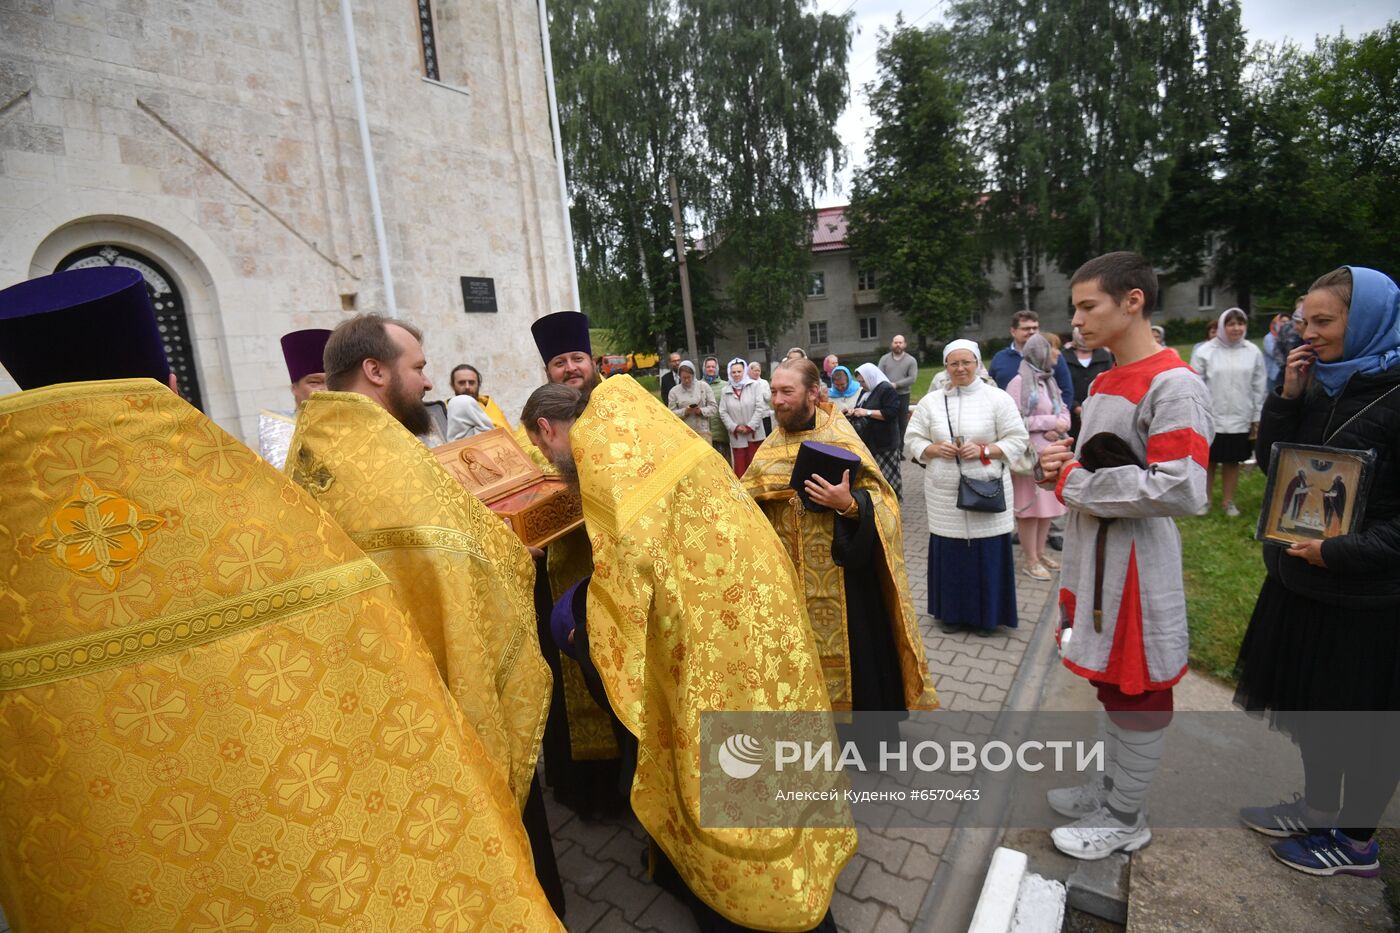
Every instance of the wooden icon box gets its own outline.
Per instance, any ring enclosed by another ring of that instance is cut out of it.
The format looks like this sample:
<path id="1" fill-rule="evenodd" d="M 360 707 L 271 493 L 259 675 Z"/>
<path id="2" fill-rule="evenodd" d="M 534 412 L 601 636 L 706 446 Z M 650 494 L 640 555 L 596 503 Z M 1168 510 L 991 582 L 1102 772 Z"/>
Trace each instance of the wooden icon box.
<path id="1" fill-rule="evenodd" d="M 506 430 L 496 428 L 476 435 L 434 448 L 432 452 L 446 470 L 468 490 L 504 519 L 526 546 L 542 547 L 583 524 L 581 497 L 557 476 L 546 476 Z"/>

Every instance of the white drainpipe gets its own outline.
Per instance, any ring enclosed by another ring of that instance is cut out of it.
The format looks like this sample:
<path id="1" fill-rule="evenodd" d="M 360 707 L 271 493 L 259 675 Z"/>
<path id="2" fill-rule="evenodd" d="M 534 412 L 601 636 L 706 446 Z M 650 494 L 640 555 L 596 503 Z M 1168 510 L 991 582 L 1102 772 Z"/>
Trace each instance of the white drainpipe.
<path id="1" fill-rule="evenodd" d="M 341 0 L 341 7 L 348 48 L 352 83 L 367 178 L 373 225 L 377 243 L 384 293 L 385 309 L 389 317 L 397 318 L 397 308 L 388 246 L 378 188 L 376 172 L 359 63 L 355 30 L 350 0 Z"/>
<path id="2" fill-rule="evenodd" d="M 574 311 L 581 310 L 571 223 L 568 202 L 568 193 L 553 73 L 546 0 L 538 0 L 538 12 L 546 82 L 547 96 L 561 202 L 563 225 Z"/>

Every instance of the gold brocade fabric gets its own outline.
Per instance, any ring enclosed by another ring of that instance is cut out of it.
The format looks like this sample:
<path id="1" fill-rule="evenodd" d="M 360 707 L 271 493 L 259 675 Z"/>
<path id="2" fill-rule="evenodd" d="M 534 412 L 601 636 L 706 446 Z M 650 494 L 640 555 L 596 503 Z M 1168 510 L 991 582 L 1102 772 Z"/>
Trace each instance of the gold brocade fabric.
<path id="1" fill-rule="evenodd" d="M 429 451 L 376 402 L 357 393 L 321 392 L 302 405 L 288 457 L 287 471 L 387 574 L 431 650 L 446 683 L 507 778 L 523 808 L 534 771 L 548 709 L 552 678 L 539 649 L 533 598 L 534 564 L 526 548 L 500 519 L 447 473 Z"/>
<path id="2" fill-rule="evenodd" d="M 494 425 L 509 432 L 513 432 L 513 428 L 495 400 L 489 396 L 482 395 L 478 399 L 483 409 Z"/>
<path id="3" fill-rule="evenodd" d="M 692 891 L 723 916 L 743 926 L 773 930 L 807 930 L 819 923 L 827 911 L 836 877 L 856 849 L 855 829 L 710 829 L 699 826 L 700 718 L 703 711 L 830 711 L 793 567 L 767 521 L 716 451 L 628 376 L 616 376 L 603 382 L 570 433 L 595 560 L 587 604 L 590 656 L 604 682 L 614 710 L 640 744 L 631 796 L 634 813 L 675 865 Z"/>
<path id="4" fill-rule="evenodd" d="M 808 613 L 814 630 L 833 707 L 839 710 L 851 710 L 849 647 L 844 569 L 834 563 L 831 553 L 835 513 L 806 511 L 789 484 L 798 449 L 803 441 L 817 441 L 858 453 L 863 464 L 855 485 L 871 496 L 884 559 L 878 566 L 886 608 L 891 612 L 892 633 L 899 657 L 905 700 L 910 710 L 933 710 L 940 705 L 930 677 L 908 584 L 904 555 L 899 503 L 877 464 L 845 416 L 832 407 L 818 407 L 815 430 L 789 434 L 779 424 L 760 448 L 741 481 L 744 487 L 760 504 L 791 556 L 804 585 Z"/>
<path id="5" fill-rule="evenodd" d="M 586 685 L 581 668 L 576 661 L 561 652 L 559 658 L 563 694 L 569 734 L 570 755 L 575 760 L 598 760 L 616 758 L 619 752 L 608 713 L 599 707 Z M 548 572 L 552 599 L 558 601 L 571 586 L 593 573 L 592 553 L 586 529 L 579 528 L 550 543 L 546 550 Z M 558 470 L 534 444 L 522 426 L 513 431 L 515 439 L 535 464 L 548 475 L 558 475 Z"/>
<path id="6" fill-rule="evenodd" d="M 237 441 L 156 381 L 124 380 L 52 386 L 0 398 L 0 779 L 0 903 L 16 931 L 245 931 L 531 930 L 559 928 L 538 884 L 512 794 L 457 708 L 383 574 L 312 500 Z"/>

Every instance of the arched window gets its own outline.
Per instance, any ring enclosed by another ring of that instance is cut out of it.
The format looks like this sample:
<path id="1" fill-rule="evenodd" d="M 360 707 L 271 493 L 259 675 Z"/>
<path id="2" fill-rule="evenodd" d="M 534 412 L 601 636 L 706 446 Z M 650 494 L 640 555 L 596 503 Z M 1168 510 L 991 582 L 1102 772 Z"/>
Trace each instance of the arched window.
<path id="1" fill-rule="evenodd" d="M 203 403 L 183 298 L 170 274 L 151 258 L 128 248 L 112 245 L 94 245 L 71 253 L 58 264 L 56 271 L 106 266 L 121 266 L 135 269 L 142 274 L 149 292 L 169 363 L 185 400 L 202 411 Z"/>

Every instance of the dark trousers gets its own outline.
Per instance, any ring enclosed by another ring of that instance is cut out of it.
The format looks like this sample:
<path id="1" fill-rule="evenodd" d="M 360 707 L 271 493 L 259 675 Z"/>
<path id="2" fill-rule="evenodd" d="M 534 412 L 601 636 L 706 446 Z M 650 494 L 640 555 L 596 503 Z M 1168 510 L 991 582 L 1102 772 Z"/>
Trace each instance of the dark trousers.
<path id="1" fill-rule="evenodd" d="M 1346 836 L 1359 841 L 1367 841 L 1373 836 L 1382 814 L 1400 782 L 1400 750 L 1396 749 L 1393 736 L 1377 734 L 1371 739 L 1360 739 L 1353 728 L 1336 729 L 1333 717 L 1347 714 L 1315 715 L 1300 726 L 1296 735 L 1303 759 L 1305 782 L 1305 802 L 1314 809 L 1330 812 L 1341 811 L 1336 824 Z M 1364 722 L 1365 713 L 1356 713 L 1356 723 Z M 1384 718 L 1376 716 L 1378 724 Z"/>

